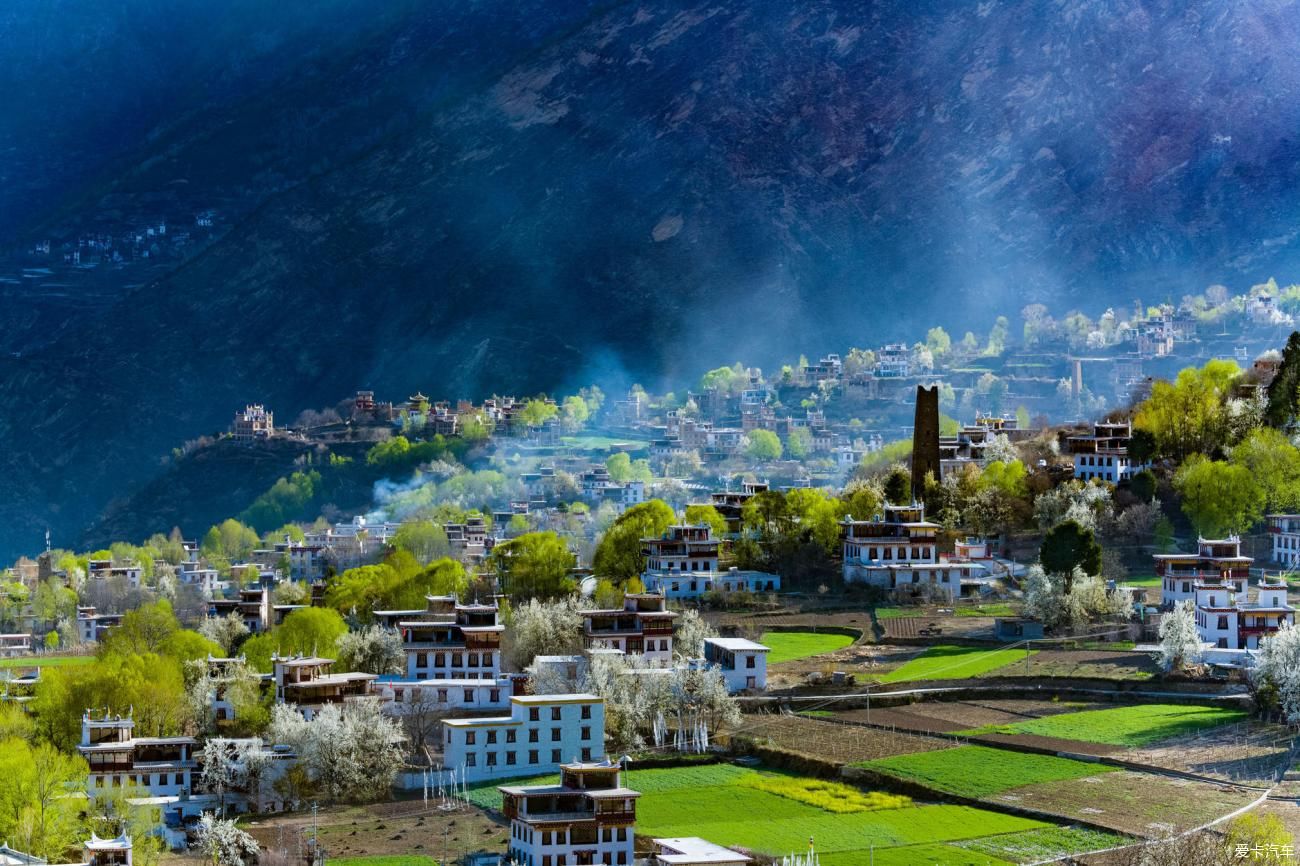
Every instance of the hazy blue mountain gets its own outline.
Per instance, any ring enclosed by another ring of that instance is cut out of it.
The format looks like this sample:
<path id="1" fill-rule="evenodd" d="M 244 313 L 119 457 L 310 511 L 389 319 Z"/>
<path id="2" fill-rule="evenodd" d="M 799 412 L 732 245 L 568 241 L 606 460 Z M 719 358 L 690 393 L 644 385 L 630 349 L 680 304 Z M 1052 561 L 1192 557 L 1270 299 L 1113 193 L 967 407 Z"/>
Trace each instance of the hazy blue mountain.
<path id="1" fill-rule="evenodd" d="M 368 386 L 454 396 L 560 387 L 612 372 L 653 380 L 696 374 L 704 364 L 740 358 L 769 365 L 780 357 L 915 336 L 932 323 L 978 332 L 1032 300 L 1088 309 L 1295 274 L 1300 64 L 1295 4 L 1089 2 L 883 3 L 391 3 L 82 3 L 0 11 L 0 39 L 26 45 L 16 56 L 0 52 L 0 87 L 23 86 L 20 108 L 0 126 L 0 142 L 31 183 L 0 198 L 0 228 L 16 245 L 153 208 L 221 207 L 232 218 L 218 241 L 172 270 L 132 283 L 92 312 L 22 319 L 0 364 L 0 452 L 13 494 L 0 500 L 0 553 L 32 547 L 47 523 L 68 537 L 119 494 L 158 475 L 158 457 L 178 441 L 223 427 L 237 403 L 262 399 L 286 417 Z"/>

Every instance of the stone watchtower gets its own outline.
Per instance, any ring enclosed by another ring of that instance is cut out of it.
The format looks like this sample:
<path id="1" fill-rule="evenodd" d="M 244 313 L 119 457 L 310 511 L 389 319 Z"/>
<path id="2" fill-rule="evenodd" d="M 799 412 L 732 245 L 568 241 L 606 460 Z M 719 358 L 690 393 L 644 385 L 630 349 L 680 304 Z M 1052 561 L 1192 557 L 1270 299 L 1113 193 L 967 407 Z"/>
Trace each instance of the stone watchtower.
<path id="1" fill-rule="evenodd" d="M 920 501 L 924 490 L 925 477 L 929 472 L 937 481 L 940 475 L 939 420 L 938 387 L 918 386 L 916 395 L 911 472 L 912 493 L 914 501 Z"/>

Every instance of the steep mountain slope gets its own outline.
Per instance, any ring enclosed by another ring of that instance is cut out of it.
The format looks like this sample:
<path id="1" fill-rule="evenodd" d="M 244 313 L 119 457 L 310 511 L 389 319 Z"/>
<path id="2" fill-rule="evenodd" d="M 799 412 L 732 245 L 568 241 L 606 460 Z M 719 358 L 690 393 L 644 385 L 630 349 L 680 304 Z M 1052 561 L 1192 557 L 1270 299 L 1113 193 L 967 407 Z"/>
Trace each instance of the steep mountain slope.
<path id="1" fill-rule="evenodd" d="M 1294 270 L 1299 64 L 1294 4 L 1140 3 L 1135 0 L 910 4 L 613 3 L 609 5 L 400 6 L 288 66 L 168 118 L 119 158 L 106 188 L 118 197 L 142 196 L 183 176 L 192 196 L 243 196 L 249 211 L 220 242 L 166 278 L 131 290 L 116 306 L 30 355 L 0 361 L 0 453 L 15 493 L 0 504 L 0 551 L 14 549 L 50 522 L 69 532 L 86 522 L 120 486 L 140 483 L 175 441 L 219 427 L 241 399 L 267 400 L 284 416 L 367 385 L 468 395 L 494 388 L 521 392 L 581 382 L 613 369 L 656 379 L 736 357 L 767 363 L 784 354 L 871 344 L 935 323 L 978 331 L 1032 299 L 1090 308 Z"/>

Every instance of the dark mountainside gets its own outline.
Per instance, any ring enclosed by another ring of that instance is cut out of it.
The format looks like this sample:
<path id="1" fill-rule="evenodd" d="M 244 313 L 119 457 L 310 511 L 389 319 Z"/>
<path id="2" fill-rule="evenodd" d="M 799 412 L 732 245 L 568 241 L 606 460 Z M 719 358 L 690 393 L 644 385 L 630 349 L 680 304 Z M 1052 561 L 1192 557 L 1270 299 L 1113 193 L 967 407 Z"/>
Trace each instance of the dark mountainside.
<path id="1" fill-rule="evenodd" d="M 113 498 L 160 475 L 159 457 L 182 440 L 221 428 L 243 400 L 266 401 L 283 420 L 305 407 L 331 405 L 357 387 L 468 396 L 571 386 L 617 372 L 656 383 L 737 358 L 769 365 L 781 357 L 916 336 L 937 322 L 960 334 L 1037 300 L 1059 308 L 1149 300 L 1296 272 L 1298 20 L 1292 5 L 1118 2 L 883 4 L 606 4 L 384 4 L 380 14 L 357 2 L 228 5 L 224 13 L 171 37 L 171 6 L 138 0 L 63 19 L 70 44 L 85 33 L 158 32 L 173 51 L 146 67 L 124 39 L 44 80 L 0 57 L 0 82 L 24 80 L 30 105 L 57 119 L 39 141 L 26 126 L 0 128 L 17 163 L 44 165 L 21 212 L 0 219 L 15 241 L 71 230 L 164 195 L 183 205 L 222 201 L 238 218 L 221 240 L 162 279 L 128 288 L 108 310 L 60 322 L 58 335 L 0 359 L 0 451 L 8 495 L 0 498 L 0 554 L 30 551 L 47 525 L 69 540 Z M 58 111 L 62 92 L 89 76 L 106 107 Z M 83 110 L 90 129 L 74 152 L 61 147 Z M 107 147 L 94 164 L 63 164 L 101 138 Z M 7 12 L 0 32 L 28 36 Z"/>

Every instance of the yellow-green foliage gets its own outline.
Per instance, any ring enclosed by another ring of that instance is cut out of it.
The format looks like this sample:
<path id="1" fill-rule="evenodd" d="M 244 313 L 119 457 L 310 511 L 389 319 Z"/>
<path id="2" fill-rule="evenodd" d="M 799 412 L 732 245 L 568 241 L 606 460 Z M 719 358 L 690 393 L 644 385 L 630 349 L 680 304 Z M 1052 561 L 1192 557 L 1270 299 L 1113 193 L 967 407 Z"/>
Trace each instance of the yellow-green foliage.
<path id="1" fill-rule="evenodd" d="M 742 785 L 836 813 L 854 813 L 879 810 L 906 808 L 913 804 L 909 797 L 878 792 L 866 792 L 845 784 L 811 778 L 781 776 L 758 775 L 742 779 Z"/>

